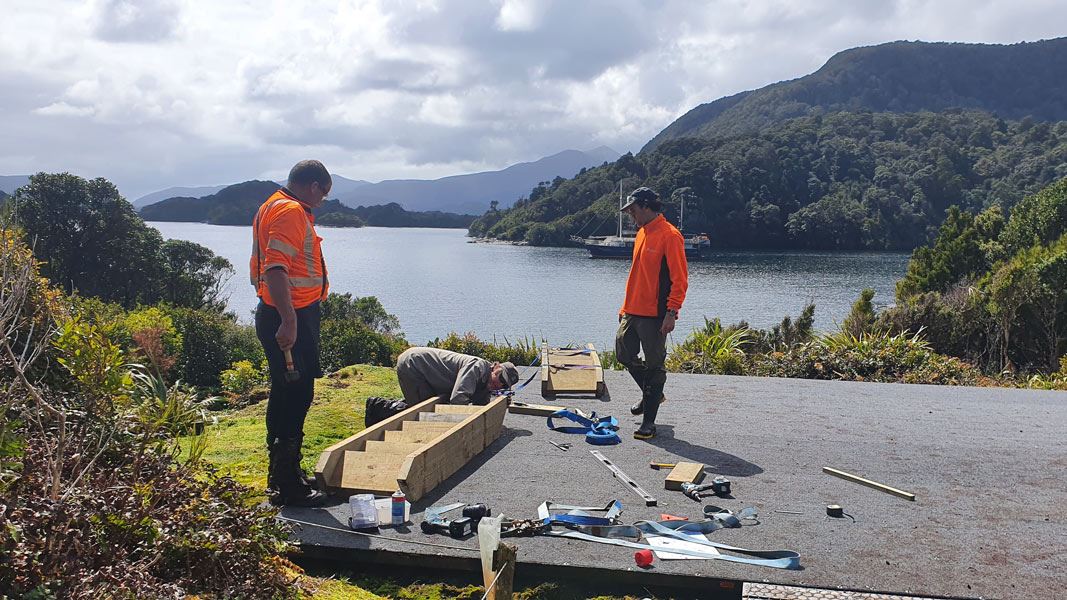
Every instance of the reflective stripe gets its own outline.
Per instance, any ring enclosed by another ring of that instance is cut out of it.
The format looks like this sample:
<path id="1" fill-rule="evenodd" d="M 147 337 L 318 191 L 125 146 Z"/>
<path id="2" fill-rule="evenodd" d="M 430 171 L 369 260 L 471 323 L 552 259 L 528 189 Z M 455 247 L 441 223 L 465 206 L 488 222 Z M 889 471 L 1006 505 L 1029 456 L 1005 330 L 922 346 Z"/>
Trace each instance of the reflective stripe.
<path id="1" fill-rule="evenodd" d="M 315 236 L 309 219 L 306 219 L 306 227 L 304 243 L 304 247 L 306 271 L 309 276 L 316 276 L 316 266 L 314 258 L 314 246 Z"/>
<path id="2" fill-rule="evenodd" d="M 321 286 L 323 281 L 321 277 L 289 277 L 289 282 L 292 287 L 317 287 Z"/>
<path id="3" fill-rule="evenodd" d="M 291 257 L 295 257 L 299 254 L 299 250 L 291 245 L 282 240 L 275 238 L 271 238 L 267 246 L 268 248 L 277 250 Z"/>
<path id="4" fill-rule="evenodd" d="M 288 273 L 288 265 L 281 263 L 270 263 L 263 266 L 263 273 L 273 268 L 280 268 Z"/>

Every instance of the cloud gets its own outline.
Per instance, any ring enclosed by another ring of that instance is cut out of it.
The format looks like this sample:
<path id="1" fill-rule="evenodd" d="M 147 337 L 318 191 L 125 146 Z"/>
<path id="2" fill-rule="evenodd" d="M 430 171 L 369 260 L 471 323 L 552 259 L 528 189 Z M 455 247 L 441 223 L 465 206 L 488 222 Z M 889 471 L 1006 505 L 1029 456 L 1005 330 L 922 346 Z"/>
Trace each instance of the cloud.
<path id="1" fill-rule="evenodd" d="M 170 0 L 96 0 L 93 7 L 94 13 L 94 23 L 93 34 L 99 39 L 111 42 L 156 42 L 170 39 L 176 35 L 179 23 L 179 8 Z"/>
<path id="2" fill-rule="evenodd" d="M 699 103 L 813 72 L 841 49 L 902 39 L 1005 43 L 1059 36 L 1059 4 L 1050 0 L 1021 0 L 1009 4 L 987 0 L 870 0 L 800 3 L 788 1 L 590 0 L 339 0 L 286 3 L 194 2 L 190 0 L 10 0 L 4 36 L 0 36 L 0 132 L 0 175 L 59 170 L 112 178 L 131 197 L 173 185 L 214 184 L 254 177 L 282 177 L 294 161 L 314 155 L 345 176 L 360 179 L 432 177 L 496 168 L 574 148 L 608 145 L 620 151 L 637 150 L 670 122 Z"/>

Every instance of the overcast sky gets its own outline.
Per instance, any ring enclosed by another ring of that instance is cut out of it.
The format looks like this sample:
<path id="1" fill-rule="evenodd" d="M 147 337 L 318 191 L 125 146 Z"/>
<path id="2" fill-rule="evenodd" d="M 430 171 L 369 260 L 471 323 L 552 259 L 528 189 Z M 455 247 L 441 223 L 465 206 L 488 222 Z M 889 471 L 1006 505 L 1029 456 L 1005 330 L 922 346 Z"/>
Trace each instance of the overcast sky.
<path id="1" fill-rule="evenodd" d="M 0 176 L 64 170 L 88 177 L 107 176 L 130 200 L 168 186 L 222 184 L 254 178 L 283 178 L 294 161 L 317 156 L 334 172 L 356 179 L 428 178 L 498 168 L 572 148 L 589 149 L 600 145 L 635 152 L 662 128 L 697 104 L 814 71 L 839 50 L 901 39 L 1009 43 L 1067 35 L 1061 2 L 1053 0 L 795 1 L 443 0 L 360 2 L 168 0 L 4 0 L 0 56 Z"/>

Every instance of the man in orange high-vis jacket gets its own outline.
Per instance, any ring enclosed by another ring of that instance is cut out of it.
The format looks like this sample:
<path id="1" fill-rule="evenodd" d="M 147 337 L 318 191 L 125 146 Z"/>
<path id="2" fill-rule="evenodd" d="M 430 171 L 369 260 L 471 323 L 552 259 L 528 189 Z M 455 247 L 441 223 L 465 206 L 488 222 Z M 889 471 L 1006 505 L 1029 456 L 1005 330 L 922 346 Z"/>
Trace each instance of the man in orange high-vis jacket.
<path id="1" fill-rule="evenodd" d="M 255 313 L 256 332 L 267 357 L 271 386 L 266 415 L 268 455 L 268 496 L 275 505 L 318 506 L 325 502 L 326 496 L 314 488 L 300 466 L 304 422 L 313 398 L 315 378 L 322 376 L 319 353 L 320 302 L 328 293 L 327 273 L 321 250 L 321 239 L 316 234 L 311 210 L 322 205 L 332 186 L 332 178 L 321 162 L 305 159 L 291 169 L 286 186 L 273 193 L 260 207 L 253 221 L 253 245 L 250 266 L 251 281 L 260 300 Z M 296 373 L 290 373 L 285 354 L 290 351 Z"/>
<path id="2" fill-rule="evenodd" d="M 639 228 L 635 241 L 632 263 L 627 282 L 625 299 L 619 314 L 620 325 L 616 337 L 616 358 L 626 368 L 641 389 L 642 398 L 630 408 L 634 415 L 644 414 L 642 423 L 633 436 L 638 439 L 652 439 L 656 434 L 655 422 L 660 405 L 664 400 L 666 337 L 673 330 L 688 288 L 688 272 L 683 236 L 661 213 L 662 205 L 657 194 L 646 186 L 633 191 L 621 210 L 629 215 Z M 644 354 L 643 361 L 638 355 L 642 349 Z"/>

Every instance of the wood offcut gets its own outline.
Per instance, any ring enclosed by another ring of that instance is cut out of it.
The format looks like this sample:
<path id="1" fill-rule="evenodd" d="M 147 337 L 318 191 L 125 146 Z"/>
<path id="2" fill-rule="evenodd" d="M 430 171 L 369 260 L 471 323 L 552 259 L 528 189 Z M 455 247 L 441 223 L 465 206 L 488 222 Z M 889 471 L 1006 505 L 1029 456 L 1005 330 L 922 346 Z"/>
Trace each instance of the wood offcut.
<path id="1" fill-rule="evenodd" d="M 686 462 L 678 462 L 665 479 L 664 485 L 666 490 L 682 490 L 682 483 L 698 483 L 703 479 L 705 471 L 705 465 L 700 463 Z"/>

